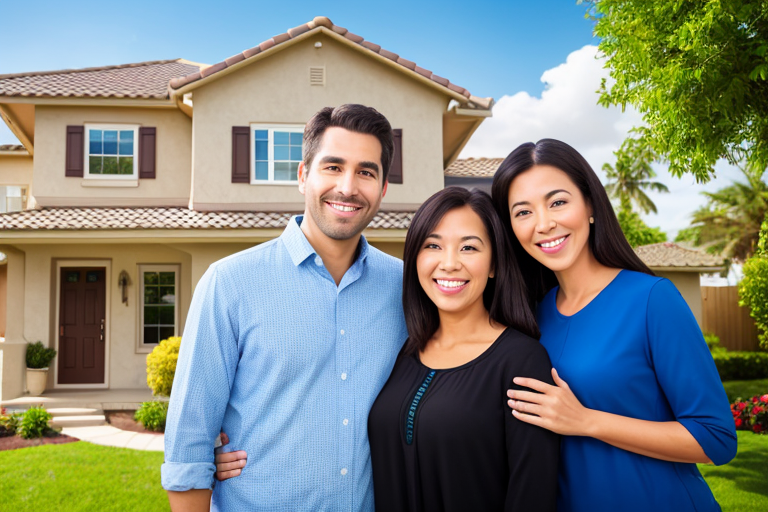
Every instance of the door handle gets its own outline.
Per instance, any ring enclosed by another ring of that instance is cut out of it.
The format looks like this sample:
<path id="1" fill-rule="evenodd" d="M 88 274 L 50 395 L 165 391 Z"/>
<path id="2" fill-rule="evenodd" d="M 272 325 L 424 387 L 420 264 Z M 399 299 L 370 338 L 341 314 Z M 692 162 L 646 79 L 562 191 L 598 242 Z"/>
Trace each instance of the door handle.
<path id="1" fill-rule="evenodd" d="M 104 340 L 104 329 L 105 319 L 102 318 L 101 320 L 100 333 L 100 341 L 103 342 Z"/>

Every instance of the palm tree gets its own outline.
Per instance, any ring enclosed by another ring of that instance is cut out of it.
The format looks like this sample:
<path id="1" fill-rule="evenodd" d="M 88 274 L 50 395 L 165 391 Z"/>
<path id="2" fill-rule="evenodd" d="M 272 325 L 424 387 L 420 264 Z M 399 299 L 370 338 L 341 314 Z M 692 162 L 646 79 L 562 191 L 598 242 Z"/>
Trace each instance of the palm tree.
<path id="1" fill-rule="evenodd" d="M 768 213 L 768 183 L 766 183 L 766 169 L 758 170 L 748 167 L 740 167 L 741 172 L 746 176 L 746 182 L 735 182 L 731 185 L 715 192 L 702 192 L 708 199 L 707 204 L 693 213 L 690 227 L 680 231 L 675 241 L 687 241 L 704 248 L 710 253 L 722 255 L 729 260 L 741 263 L 754 252 L 759 236 L 761 224 Z"/>
<path id="2" fill-rule="evenodd" d="M 664 193 L 670 192 L 664 184 L 651 180 L 657 176 L 649 164 L 658 158 L 653 150 L 638 139 L 628 138 L 624 142 L 619 150 L 613 153 L 617 156 L 615 167 L 607 163 L 602 168 L 608 179 L 605 189 L 610 197 L 619 201 L 620 211 L 631 211 L 633 202 L 642 213 L 657 212 L 656 206 L 644 191 L 649 190 Z"/>

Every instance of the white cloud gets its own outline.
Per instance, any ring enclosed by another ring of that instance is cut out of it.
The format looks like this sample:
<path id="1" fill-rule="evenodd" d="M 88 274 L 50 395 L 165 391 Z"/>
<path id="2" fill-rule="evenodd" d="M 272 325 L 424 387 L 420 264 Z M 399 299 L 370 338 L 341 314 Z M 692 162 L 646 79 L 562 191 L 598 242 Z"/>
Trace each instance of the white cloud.
<path id="1" fill-rule="evenodd" d="M 479 157 L 504 157 L 520 144 L 546 138 L 555 138 L 568 143 L 578 150 L 603 179 L 602 164 L 614 162 L 613 152 L 618 149 L 632 127 L 642 123 L 640 113 L 630 108 L 623 112 L 617 107 L 605 108 L 597 104 L 598 96 L 597 91 L 603 78 L 609 78 L 603 59 L 599 58 L 596 46 L 588 45 L 571 53 L 564 63 L 543 73 L 541 79 L 546 85 L 540 98 L 521 92 L 501 97 L 494 107 L 493 117 L 485 120 L 462 152 L 460 158 Z M 737 169 L 721 163 L 717 167 L 717 178 L 704 185 L 698 185 L 690 175 L 680 179 L 672 177 L 664 166 L 655 166 L 659 180 L 670 188 L 670 194 L 649 193 L 660 213 L 645 218 L 650 225 L 659 226 L 673 239 L 679 230 L 689 225 L 689 215 L 706 201 L 699 193 L 704 190 L 712 191 L 728 185 L 732 180 L 741 178 Z"/>

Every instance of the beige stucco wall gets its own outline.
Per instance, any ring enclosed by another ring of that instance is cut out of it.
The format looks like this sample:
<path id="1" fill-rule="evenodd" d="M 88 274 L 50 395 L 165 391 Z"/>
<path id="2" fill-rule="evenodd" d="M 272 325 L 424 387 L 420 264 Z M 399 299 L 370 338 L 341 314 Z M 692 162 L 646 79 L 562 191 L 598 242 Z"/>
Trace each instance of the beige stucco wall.
<path id="1" fill-rule="evenodd" d="M 5 338 L 6 322 L 7 289 L 7 265 L 0 265 L 0 338 Z"/>
<path id="2" fill-rule="evenodd" d="M 25 256 L 23 252 L 12 247 L 0 245 L 0 250 L 7 255 L 6 274 L 6 294 L 14 298 L 6 303 L 6 317 L 11 320 L 6 325 L 4 340 L 0 344 L 0 400 L 12 399 L 22 394 L 24 387 L 26 341 L 23 336 L 23 318 L 25 290 L 24 285 L 26 272 L 25 267 Z"/>
<path id="3" fill-rule="evenodd" d="M 442 122 L 449 100 L 447 96 L 380 62 L 325 35 L 307 39 L 193 90 L 194 116 L 193 124 L 194 140 L 194 205 L 201 209 L 219 209 L 224 202 L 229 208 L 303 210 L 303 199 L 295 185 L 256 185 L 231 183 L 232 147 L 232 126 L 247 126 L 251 123 L 278 123 L 303 125 L 319 108 L 347 103 L 361 103 L 374 107 L 388 117 L 393 127 L 402 129 L 404 185 L 390 185 L 383 208 L 412 208 L 443 187 Z M 308 83 L 310 66 L 324 66 L 326 71 L 326 86 L 312 86 Z M 323 48 L 315 48 L 315 42 L 320 42 Z"/>
<path id="4" fill-rule="evenodd" d="M 681 272 L 655 271 L 657 276 L 669 279 L 676 287 L 683 297 L 693 313 L 700 327 L 702 326 L 702 304 L 700 282 L 700 276 L 698 272 Z"/>
<path id="5" fill-rule="evenodd" d="M 191 120 L 177 109 L 37 106 L 35 126 L 34 184 L 36 201 L 42 206 L 183 206 L 188 204 L 191 182 Z M 131 124 L 156 128 L 156 179 L 139 180 L 139 187 L 82 187 L 85 178 L 65 177 L 66 139 L 66 125 L 83 125 L 91 123 L 118 124 Z"/>
<path id="6" fill-rule="evenodd" d="M 0 155 L 0 185 L 12 185 L 31 186 L 33 175 L 33 160 L 31 156 L 18 156 Z"/>

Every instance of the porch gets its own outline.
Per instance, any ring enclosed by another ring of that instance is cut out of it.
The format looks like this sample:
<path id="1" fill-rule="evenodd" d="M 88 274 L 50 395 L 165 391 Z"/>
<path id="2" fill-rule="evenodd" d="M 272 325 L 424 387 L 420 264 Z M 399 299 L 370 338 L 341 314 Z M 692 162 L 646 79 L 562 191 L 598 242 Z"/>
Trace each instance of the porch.
<path id="1" fill-rule="evenodd" d="M 47 390 L 43 395 L 35 397 L 27 395 L 8 400 L 0 401 L 0 405 L 9 409 L 21 409 L 25 410 L 31 406 L 42 405 L 47 409 L 94 409 L 103 411 L 120 410 L 136 410 L 142 402 L 153 400 L 151 390 L 147 389 L 117 389 L 73 391 L 69 390 Z M 153 397 L 158 400 L 168 400 L 164 397 Z"/>

